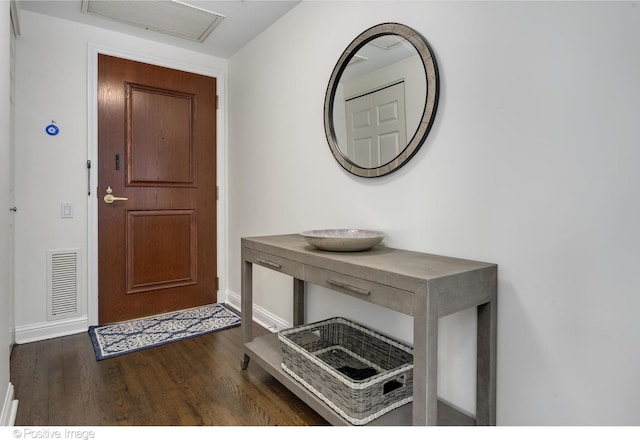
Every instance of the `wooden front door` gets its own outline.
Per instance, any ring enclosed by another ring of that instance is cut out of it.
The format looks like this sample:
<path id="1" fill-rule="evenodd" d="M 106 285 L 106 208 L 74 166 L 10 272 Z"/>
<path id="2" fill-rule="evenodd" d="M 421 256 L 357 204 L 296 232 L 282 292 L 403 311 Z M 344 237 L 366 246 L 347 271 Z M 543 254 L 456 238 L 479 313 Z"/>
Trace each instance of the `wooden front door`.
<path id="1" fill-rule="evenodd" d="M 100 54 L 98 61 L 98 244 L 99 320 L 101 324 L 137 318 L 216 302 L 217 255 L 216 248 L 216 82 L 214 78 Z"/>

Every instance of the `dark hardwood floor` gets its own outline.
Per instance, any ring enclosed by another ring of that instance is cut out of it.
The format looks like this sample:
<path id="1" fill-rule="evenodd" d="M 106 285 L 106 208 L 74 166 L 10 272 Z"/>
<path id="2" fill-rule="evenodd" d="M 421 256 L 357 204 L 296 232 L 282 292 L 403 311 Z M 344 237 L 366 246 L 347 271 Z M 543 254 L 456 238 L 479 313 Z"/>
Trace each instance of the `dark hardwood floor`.
<path id="1" fill-rule="evenodd" d="M 97 362 L 88 333 L 80 334 L 14 346 L 11 357 L 11 380 L 19 403 L 16 419 L 16 426 L 263 426 L 327 425 L 326 421 L 252 361 L 246 371 L 240 368 L 242 338 L 241 329 L 237 327 L 207 335 Z M 268 331 L 254 324 L 254 335 L 264 334 Z"/>

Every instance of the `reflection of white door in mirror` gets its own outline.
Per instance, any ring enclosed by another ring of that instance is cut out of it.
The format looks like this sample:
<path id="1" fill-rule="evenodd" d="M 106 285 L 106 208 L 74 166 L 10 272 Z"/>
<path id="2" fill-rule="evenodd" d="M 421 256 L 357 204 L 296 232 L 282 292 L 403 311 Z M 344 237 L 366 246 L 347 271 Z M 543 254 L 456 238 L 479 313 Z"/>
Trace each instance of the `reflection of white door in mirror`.
<path id="1" fill-rule="evenodd" d="M 371 169 L 379 168 L 391 162 L 400 155 L 419 126 L 425 106 L 427 91 L 427 84 L 421 59 L 414 46 L 400 37 L 395 36 L 391 51 L 382 49 L 376 38 L 359 50 L 357 56 L 361 53 L 368 55 L 360 61 L 349 65 L 341 76 L 335 95 L 333 118 L 335 134 L 347 158 L 356 166 Z"/>
<path id="2" fill-rule="evenodd" d="M 389 162 L 399 155 L 406 143 L 405 97 L 404 82 L 400 82 L 363 95 L 347 99 L 345 103 L 347 134 L 347 154 L 360 166 L 367 168 L 379 167 Z"/>

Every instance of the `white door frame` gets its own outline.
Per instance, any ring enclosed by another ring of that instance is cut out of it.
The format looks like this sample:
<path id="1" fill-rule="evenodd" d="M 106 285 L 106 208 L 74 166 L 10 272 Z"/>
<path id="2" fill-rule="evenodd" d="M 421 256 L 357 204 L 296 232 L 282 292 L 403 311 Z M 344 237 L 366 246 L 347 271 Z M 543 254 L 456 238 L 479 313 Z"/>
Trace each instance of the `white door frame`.
<path id="1" fill-rule="evenodd" d="M 217 207 L 217 229 L 216 233 L 217 259 L 217 272 L 220 279 L 218 302 L 225 301 L 219 296 L 226 291 L 227 269 L 226 256 L 227 242 L 226 156 L 227 149 L 226 140 L 225 101 L 226 80 L 225 73 L 216 69 L 191 65 L 171 59 L 161 59 L 90 43 L 88 47 L 88 107 L 87 111 L 88 121 L 88 152 L 87 157 L 91 162 L 91 169 L 89 185 L 91 192 L 88 203 L 87 274 L 87 318 L 89 326 L 98 324 L 98 206 L 99 198 L 96 189 L 98 185 L 98 148 L 97 117 L 98 55 L 103 54 L 208 76 L 216 78 L 217 92 L 219 99 L 216 120 L 216 178 L 219 189 L 219 197 Z"/>

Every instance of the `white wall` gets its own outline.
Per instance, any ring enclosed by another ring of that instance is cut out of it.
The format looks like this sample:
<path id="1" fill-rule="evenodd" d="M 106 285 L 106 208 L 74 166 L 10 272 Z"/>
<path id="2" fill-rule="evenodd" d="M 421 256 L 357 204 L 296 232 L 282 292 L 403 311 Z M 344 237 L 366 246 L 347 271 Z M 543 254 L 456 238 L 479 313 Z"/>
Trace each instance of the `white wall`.
<path id="1" fill-rule="evenodd" d="M 499 263 L 498 424 L 509 425 L 640 425 L 640 351 L 638 347 L 640 299 L 636 276 L 640 261 L 640 123 L 640 6 L 629 2 L 310 2 L 302 3 L 229 60 L 229 233 L 230 295 L 237 297 L 240 291 L 240 237 L 295 232 L 313 228 L 360 227 L 386 230 L 388 246 Z M 327 82 L 338 57 L 353 38 L 371 25 L 394 20 L 413 27 L 428 39 L 439 63 L 442 90 L 435 124 L 426 143 L 408 165 L 392 175 L 373 180 L 353 177 L 340 168 L 330 153 L 323 130 L 322 109 Z M 439 394 L 468 412 L 474 412 L 474 313 L 464 312 L 441 320 Z M 406 341 L 411 339 L 411 319 L 311 286 L 309 320 L 338 315 L 350 317 Z M 255 286 L 258 307 L 277 321 L 291 322 L 290 279 L 258 270 Z"/>
<path id="2" fill-rule="evenodd" d="M 13 396 L 9 373 L 11 336 L 11 302 L 10 275 L 9 271 L 10 263 L 9 245 L 10 241 L 10 196 L 9 192 L 10 184 L 9 178 L 10 174 L 9 166 L 10 162 L 10 63 L 3 63 L 0 73 L 0 425 L 4 425 L 8 421 L 11 401 Z M 10 25 L 9 2 L 0 2 L 0 60 L 10 60 Z"/>
<path id="3" fill-rule="evenodd" d="M 169 62 L 208 71 L 214 70 L 226 73 L 227 61 L 214 57 L 63 20 L 22 10 L 22 34 L 17 43 L 16 157 L 15 161 L 17 214 L 16 219 L 16 236 L 15 277 L 16 301 L 15 308 L 16 336 L 17 340 L 56 334 L 56 322 L 46 322 L 46 250 L 52 249 L 80 248 L 83 257 L 81 270 L 83 301 L 82 317 L 86 328 L 88 295 L 92 294 L 88 279 L 93 268 L 87 266 L 88 258 L 94 250 L 88 222 L 96 220 L 88 217 L 87 175 L 86 164 L 90 150 L 95 143 L 88 131 L 92 114 L 88 109 L 89 45 L 122 54 L 122 56 Z M 74 219 L 60 219 L 60 202 L 73 203 Z M 61 133 L 53 138 L 45 133 L 45 126 L 55 120 Z M 226 145 L 219 143 L 217 148 L 222 151 Z"/>

